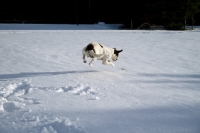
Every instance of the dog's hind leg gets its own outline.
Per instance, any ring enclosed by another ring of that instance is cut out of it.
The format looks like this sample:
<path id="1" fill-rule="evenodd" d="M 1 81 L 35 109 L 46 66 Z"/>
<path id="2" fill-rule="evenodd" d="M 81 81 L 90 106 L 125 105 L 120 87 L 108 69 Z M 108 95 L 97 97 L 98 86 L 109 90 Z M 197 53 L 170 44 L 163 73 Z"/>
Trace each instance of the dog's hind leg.
<path id="1" fill-rule="evenodd" d="M 87 62 L 85 58 L 85 54 L 83 54 L 83 62 L 86 63 Z"/>
<path id="2" fill-rule="evenodd" d="M 92 58 L 92 59 L 89 64 L 92 68 L 93 67 L 92 62 L 96 60 L 96 58 Z"/>

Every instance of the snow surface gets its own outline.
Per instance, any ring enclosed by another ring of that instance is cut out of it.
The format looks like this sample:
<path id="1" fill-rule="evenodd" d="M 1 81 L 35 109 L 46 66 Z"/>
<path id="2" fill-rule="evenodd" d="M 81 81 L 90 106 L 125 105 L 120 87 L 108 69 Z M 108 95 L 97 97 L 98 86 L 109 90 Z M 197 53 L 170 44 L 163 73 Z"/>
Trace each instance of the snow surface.
<path id="1" fill-rule="evenodd" d="M 112 26 L 104 24 L 88 25 L 55 25 L 13 24 L 0 24 L 0 113 L 0 133 L 200 133 L 200 38 L 200 30 L 177 31 L 155 30 L 118 30 Z M 115 67 L 102 65 L 101 61 L 95 61 L 92 67 L 82 62 L 82 48 L 92 41 L 98 42 L 110 47 L 124 50 L 119 56 L 119 60 L 114 62 Z"/>

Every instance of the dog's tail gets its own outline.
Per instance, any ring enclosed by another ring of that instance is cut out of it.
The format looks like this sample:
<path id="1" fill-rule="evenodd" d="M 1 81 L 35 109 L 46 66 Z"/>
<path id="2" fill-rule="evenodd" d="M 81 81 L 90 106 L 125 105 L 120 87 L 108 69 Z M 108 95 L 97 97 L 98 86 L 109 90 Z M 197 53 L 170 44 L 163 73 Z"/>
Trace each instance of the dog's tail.
<path id="1" fill-rule="evenodd" d="M 89 51 L 88 51 L 90 55 L 92 55 L 94 57 L 99 58 L 103 58 L 104 54 L 97 54 L 93 52 L 95 51 L 91 50 Z"/>

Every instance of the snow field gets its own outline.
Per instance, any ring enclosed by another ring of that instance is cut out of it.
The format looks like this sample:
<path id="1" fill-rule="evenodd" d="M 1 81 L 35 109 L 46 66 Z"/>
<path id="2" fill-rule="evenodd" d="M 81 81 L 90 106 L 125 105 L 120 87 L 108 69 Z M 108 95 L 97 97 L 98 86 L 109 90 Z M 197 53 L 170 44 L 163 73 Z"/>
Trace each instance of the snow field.
<path id="1" fill-rule="evenodd" d="M 180 133 L 184 132 L 189 133 L 196 133 L 200 131 L 199 125 L 200 119 L 199 114 L 200 108 L 200 93 L 199 89 L 200 81 L 200 60 L 199 31 L 151 31 L 137 30 L 133 31 L 109 30 L 0 30 L 0 37 L 0 126 L 0 132 L 5 133 L 63 133 L 67 132 L 78 133 L 115 133 L 128 132 L 150 133 L 161 132 Z M 100 60 L 93 63 L 94 68 L 82 62 L 81 49 L 91 41 L 95 41 L 111 47 L 115 47 L 124 51 L 119 55 L 119 60 L 114 63 L 116 67 L 103 66 Z"/>

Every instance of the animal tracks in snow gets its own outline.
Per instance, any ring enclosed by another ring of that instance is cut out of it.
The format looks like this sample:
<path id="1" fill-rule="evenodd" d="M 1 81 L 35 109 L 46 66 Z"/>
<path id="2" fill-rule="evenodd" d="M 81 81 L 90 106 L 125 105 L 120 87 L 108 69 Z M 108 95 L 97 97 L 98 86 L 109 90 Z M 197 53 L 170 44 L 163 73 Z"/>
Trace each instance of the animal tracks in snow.
<path id="1" fill-rule="evenodd" d="M 22 97 L 32 91 L 33 88 L 31 86 L 29 82 L 29 80 L 24 80 L 18 83 L 15 83 L 9 84 L 4 87 L 0 87 L 0 111 L 13 112 L 13 111 L 22 109 L 24 106 L 30 103 L 30 101 L 29 101 Z M 35 99 L 31 99 L 32 101 L 35 101 Z"/>
<path id="2" fill-rule="evenodd" d="M 32 87 L 30 83 L 31 81 L 31 79 L 27 79 L 17 83 L 11 83 L 2 87 L 0 87 L 0 111 L 12 112 L 16 110 L 20 110 L 20 109 L 24 108 L 24 106 L 32 104 L 41 104 L 41 102 L 43 102 L 38 99 L 32 98 L 27 96 L 28 93 L 32 93 L 33 90 L 39 90 L 54 91 L 58 93 L 65 93 L 74 94 L 80 96 L 86 96 L 86 100 L 99 100 L 101 95 L 102 94 L 98 92 L 98 88 L 94 88 L 89 85 L 80 83 L 76 83 L 73 85 L 67 85 L 63 87 L 52 88 L 50 87 Z"/>
<path id="3" fill-rule="evenodd" d="M 7 98 L 13 95 L 17 96 L 16 97 L 20 96 L 25 95 L 31 91 L 32 89 L 29 83 L 28 84 L 29 80 L 23 80 L 22 82 L 9 84 L 4 87 L 1 87 L 0 90 L 0 95 L 1 97 L 5 97 Z"/>
<path id="4" fill-rule="evenodd" d="M 58 92 L 65 92 L 72 93 L 78 95 L 87 95 L 91 96 L 90 100 L 98 100 L 100 99 L 99 95 L 100 97 L 101 93 L 99 93 L 94 89 L 90 86 L 79 83 L 80 84 L 78 84 L 74 86 L 68 86 L 57 88 L 59 89 L 55 91 Z"/>
<path id="5" fill-rule="evenodd" d="M 50 93 L 45 93 L 47 91 L 51 91 L 56 92 L 58 96 L 64 93 L 67 95 L 77 96 L 84 97 L 88 100 L 99 100 L 100 98 L 101 93 L 97 92 L 98 89 L 92 87 L 86 84 L 79 83 L 75 83 L 72 85 L 66 85 L 63 87 L 42 87 L 38 84 L 35 88 L 31 84 L 31 79 L 27 79 L 17 83 L 9 83 L 6 85 L 2 87 L 0 85 L 0 114 L 3 114 L 1 118 L 8 119 L 9 123 L 3 123 L 1 120 L 0 123 L 4 127 L 9 125 L 10 126 L 16 125 L 17 122 L 19 126 L 25 124 L 23 123 L 28 123 L 35 127 L 30 131 L 33 132 L 43 132 L 47 133 L 54 132 L 69 132 L 84 133 L 84 128 L 81 126 L 77 124 L 78 120 L 74 121 L 67 118 L 60 118 L 54 119 L 56 120 L 50 118 L 46 118 L 48 113 L 46 111 L 44 116 L 36 115 L 30 115 L 32 114 L 30 113 L 35 111 L 33 110 L 28 107 L 33 106 L 37 106 L 38 110 L 44 113 L 43 111 L 49 109 L 42 102 L 46 102 L 39 99 L 33 97 L 34 92 L 37 96 L 38 91 L 43 91 L 45 92 L 43 93 L 48 95 Z M 20 115 L 21 119 L 14 119 L 12 118 L 14 113 Z M 10 117 L 4 117 L 7 113 Z M 26 130 L 29 132 L 29 129 Z M 1 126 L 0 129 L 1 131 Z"/>

